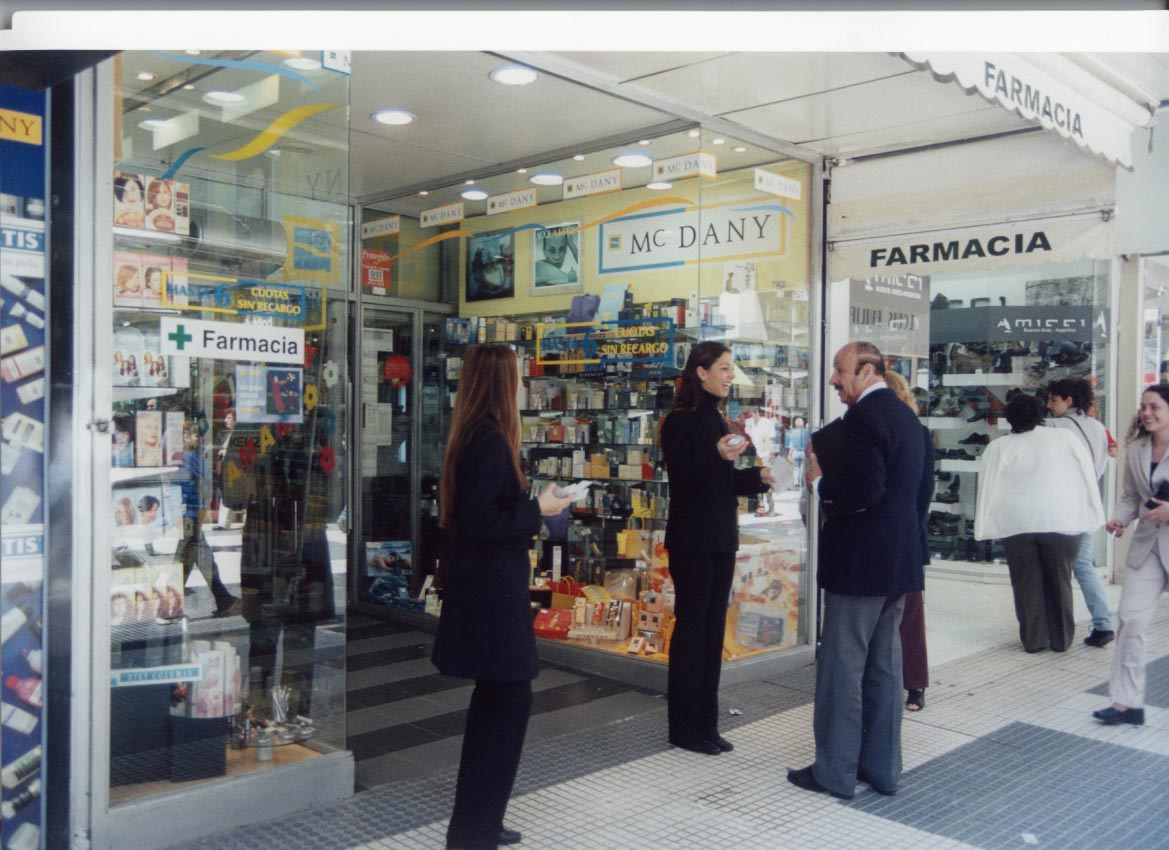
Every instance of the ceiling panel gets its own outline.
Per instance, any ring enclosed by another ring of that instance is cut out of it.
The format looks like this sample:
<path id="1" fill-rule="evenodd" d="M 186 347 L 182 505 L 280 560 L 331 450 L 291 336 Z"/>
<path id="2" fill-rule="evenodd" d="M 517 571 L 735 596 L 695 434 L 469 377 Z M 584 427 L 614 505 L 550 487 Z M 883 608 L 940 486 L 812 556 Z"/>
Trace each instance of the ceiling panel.
<path id="1" fill-rule="evenodd" d="M 613 52 L 597 51 L 593 52 L 557 52 L 548 54 L 564 61 L 574 64 L 608 80 L 624 83 L 685 66 L 702 63 L 728 54 L 722 53 L 687 52 Z"/>
<path id="2" fill-rule="evenodd" d="M 500 163 L 518 161 L 595 139 L 627 134 L 672 120 L 673 116 L 544 74 L 532 85 L 506 87 L 490 81 L 487 74 L 507 62 L 487 54 L 470 52 L 420 53 L 353 53 L 352 119 L 354 131 L 474 161 Z M 381 177 L 376 164 L 361 171 L 368 175 L 366 184 L 354 193 L 360 198 L 379 191 L 372 186 L 399 187 L 447 177 L 460 172 L 407 173 L 389 156 L 381 160 Z M 386 127 L 368 118 L 377 109 L 390 106 L 402 107 L 418 116 L 416 123 L 403 127 Z M 365 139 L 362 148 L 376 152 L 376 145 Z"/>
<path id="3" fill-rule="evenodd" d="M 883 53 L 827 54 L 793 53 L 733 53 L 665 71 L 629 84 L 633 88 L 715 115 L 853 86 L 873 80 L 919 73 L 901 58 Z"/>

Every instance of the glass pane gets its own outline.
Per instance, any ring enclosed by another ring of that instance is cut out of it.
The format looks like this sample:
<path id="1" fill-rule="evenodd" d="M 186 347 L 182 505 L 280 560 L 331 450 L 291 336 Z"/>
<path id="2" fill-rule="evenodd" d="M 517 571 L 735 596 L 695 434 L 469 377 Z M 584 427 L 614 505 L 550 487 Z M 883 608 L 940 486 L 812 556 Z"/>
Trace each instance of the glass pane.
<path id="1" fill-rule="evenodd" d="M 344 505 L 347 323 L 344 300 L 327 294 L 348 285 L 346 76 L 317 68 L 290 80 L 283 55 L 215 53 L 213 66 L 200 54 L 147 53 L 119 55 L 112 282 L 104 297 L 113 299 L 110 367 L 98 367 L 113 383 L 112 497 L 97 516 L 113 523 L 109 610 L 111 661 L 110 785 L 113 804 L 169 790 L 174 782 L 232 776 L 307 758 L 344 743 L 344 648 L 345 537 L 334 522 Z M 284 133 L 263 129 L 301 106 Z M 322 175 L 306 199 L 305 172 Z"/>
<path id="2" fill-rule="evenodd" d="M 414 314 L 367 308 L 364 313 L 360 342 L 361 383 L 360 416 L 361 543 L 363 555 L 357 569 L 357 598 L 387 606 L 411 608 L 419 607 L 410 599 L 415 589 L 413 523 L 414 483 L 411 476 L 412 435 L 416 370 L 414 360 Z"/>

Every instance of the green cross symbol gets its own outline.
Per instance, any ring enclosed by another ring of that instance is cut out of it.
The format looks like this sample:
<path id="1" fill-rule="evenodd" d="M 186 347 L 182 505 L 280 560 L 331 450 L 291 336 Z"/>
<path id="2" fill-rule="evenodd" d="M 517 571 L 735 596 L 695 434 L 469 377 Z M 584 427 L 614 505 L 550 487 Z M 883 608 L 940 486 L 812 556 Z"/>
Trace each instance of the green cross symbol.
<path id="1" fill-rule="evenodd" d="M 179 324 L 174 332 L 168 334 L 168 338 L 176 344 L 178 350 L 183 351 L 186 343 L 194 340 L 192 335 L 186 333 L 184 325 Z"/>

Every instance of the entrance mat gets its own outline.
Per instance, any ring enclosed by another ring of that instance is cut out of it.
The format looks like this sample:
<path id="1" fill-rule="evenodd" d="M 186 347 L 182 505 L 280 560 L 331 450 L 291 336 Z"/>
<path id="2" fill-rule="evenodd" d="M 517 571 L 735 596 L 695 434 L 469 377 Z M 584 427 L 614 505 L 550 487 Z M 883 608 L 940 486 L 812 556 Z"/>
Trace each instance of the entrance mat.
<path id="1" fill-rule="evenodd" d="M 847 804 L 850 808 L 987 850 L 1018 850 L 1029 847 L 1092 850 L 1107 848 L 1150 850 L 1166 848 L 1165 788 L 1169 786 L 1169 758 L 1023 723 L 1014 723 L 904 773 L 896 797 L 885 797 L 869 789 Z"/>

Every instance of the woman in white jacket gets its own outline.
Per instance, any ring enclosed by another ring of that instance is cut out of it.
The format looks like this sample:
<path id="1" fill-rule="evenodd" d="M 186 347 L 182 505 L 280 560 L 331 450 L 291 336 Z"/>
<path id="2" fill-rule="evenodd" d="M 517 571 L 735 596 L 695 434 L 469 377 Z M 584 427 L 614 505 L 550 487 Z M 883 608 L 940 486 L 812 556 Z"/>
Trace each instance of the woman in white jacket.
<path id="1" fill-rule="evenodd" d="M 1169 559 L 1169 501 L 1154 497 L 1161 485 L 1169 481 L 1169 464 L 1165 460 L 1169 446 L 1169 384 L 1155 384 L 1142 393 L 1137 419 L 1129 433 L 1122 494 L 1113 516 L 1106 525 L 1107 532 L 1119 536 L 1135 518 L 1138 522 L 1129 549 L 1118 611 L 1119 630 L 1111 668 L 1109 687 L 1113 705 L 1094 712 L 1094 717 L 1109 725 L 1144 723 L 1146 630 L 1157 603 L 1169 580 L 1166 570 Z"/>
<path id="2" fill-rule="evenodd" d="M 1074 636 L 1071 582 L 1072 568 L 1084 533 L 1103 524 L 1104 517 L 1092 462 L 1082 440 L 1061 429 L 1038 427 L 1046 416 L 1044 406 L 1032 396 L 1021 393 L 1006 404 L 1005 415 L 1012 428 L 1011 433 L 990 443 L 984 455 L 976 507 L 975 536 L 979 540 L 1003 538 L 1021 638 L 1025 651 L 1033 653 L 1049 648 L 1058 652 L 1066 651 Z"/>

